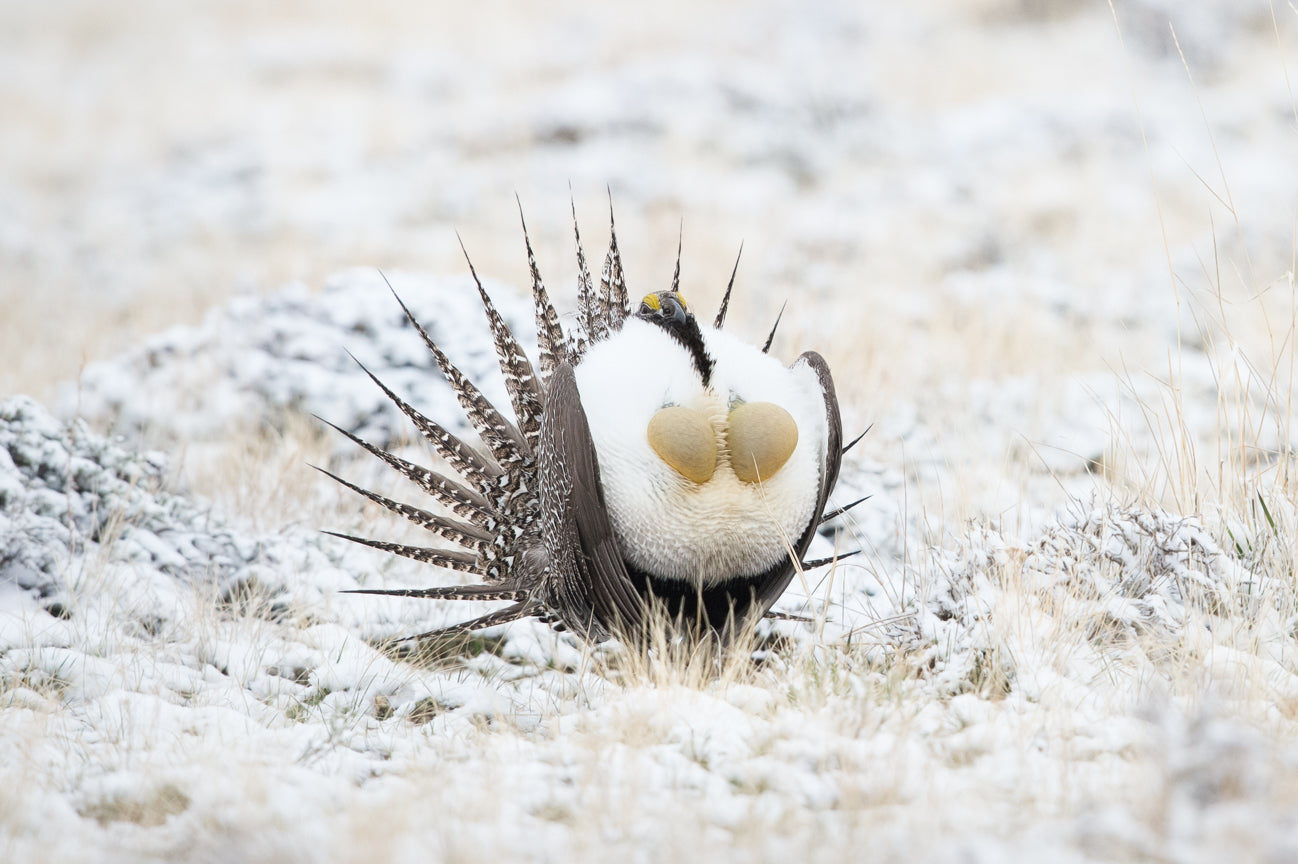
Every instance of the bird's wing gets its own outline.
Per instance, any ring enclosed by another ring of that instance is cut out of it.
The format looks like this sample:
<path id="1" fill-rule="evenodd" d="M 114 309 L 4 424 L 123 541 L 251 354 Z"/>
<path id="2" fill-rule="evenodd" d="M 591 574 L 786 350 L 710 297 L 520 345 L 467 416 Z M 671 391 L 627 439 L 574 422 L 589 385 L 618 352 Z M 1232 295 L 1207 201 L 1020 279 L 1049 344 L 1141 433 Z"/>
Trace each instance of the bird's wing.
<path id="1" fill-rule="evenodd" d="M 827 437 L 816 506 L 809 522 L 801 535 L 793 544 L 793 550 L 800 563 L 817 532 L 825 506 L 837 480 L 842 459 L 842 427 L 834 383 L 827 364 L 821 355 L 813 350 L 802 353 L 797 363 L 805 363 L 815 372 L 823 395 L 826 417 Z M 770 610 L 792 580 L 796 567 L 793 560 L 788 560 L 784 565 L 770 570 L 754 589 L 753 613 L 760 617 Z"/>
<path id="2" fill-rule="evenodd" d="M 808 351 L 801 355 L 798 362 L 804 362 L 815 371 L 822 391 L 826 411 L 827 433 L 826 451 L 816 511 L 818 517 L 823 510 L 836 483 L 841 465 L 843 437 L 841 419 L 836 392 L 831 374 L 826 362 L 818 352 Z M 819 518 L 813 523 L 810 534 L 805 535 L 805 543 L 809 543 Z"/>
<path id="3" fill-rule="evenodd" d="M 624 634 L 633 631 L 641 623 L 643 604 L 629 578 L 608 514 L 599 472 L 598 459 L 571 365 L 559 362 L 547 383 L 545 416 L 542 447 L 543 459 L 557 463 L 549 472 L 543 467 L 542 483 L 550 482 L 564 488 L 560 500 L 543 490 L 542 505 L 556 504 L 559 518 L 548 522 L 562 536 L 547 539 L 547 544 L 557 544 L 559 554 L 551 554 L 551 561 L 568 571 L 554 574 L 562 606 L 587 606 L 604 628 Z M 585 600 L 583 604 L 564 602 L 564 598 Z M 568 620 L 569 626 L 578 627 L 588 623 Z"/>

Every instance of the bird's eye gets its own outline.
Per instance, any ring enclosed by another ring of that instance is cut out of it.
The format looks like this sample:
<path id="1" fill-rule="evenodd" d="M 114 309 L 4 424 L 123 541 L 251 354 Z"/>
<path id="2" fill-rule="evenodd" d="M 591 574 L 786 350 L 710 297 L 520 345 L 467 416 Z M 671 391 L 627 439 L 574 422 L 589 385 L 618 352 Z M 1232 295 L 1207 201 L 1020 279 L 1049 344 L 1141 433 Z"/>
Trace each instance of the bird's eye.
<path id="1" fill-rule="evenodd" d="M 654 309 L 646 302 L 642 302 L 639 309 L 639 314 L 643 316 L 644 315 L 648 315 L 653 313 Z"/>

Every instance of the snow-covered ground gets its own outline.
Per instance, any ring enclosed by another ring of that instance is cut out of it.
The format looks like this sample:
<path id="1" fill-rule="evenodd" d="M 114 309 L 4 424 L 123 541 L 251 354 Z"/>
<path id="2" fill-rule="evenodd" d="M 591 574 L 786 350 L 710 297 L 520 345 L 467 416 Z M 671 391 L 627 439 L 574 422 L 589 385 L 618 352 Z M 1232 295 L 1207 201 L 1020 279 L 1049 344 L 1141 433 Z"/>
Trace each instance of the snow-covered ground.
<path id="1" fill-rule="evenodd" d="M 562 860 L 1285 861 L 1298 859 L 1298 599 L 1292 414 L 1298 241 L 1298 9 L 1264 1 L 931 0 L 923 3 L 659 3 L 633 9 L 572 2 L 456 4 L 15 3 L 0 5 L 0 757 L 0 861 Z M 310 415 L 401 447 L 412 434 L 347 354 L 348 350 L 438 420 L 456 421 L 459 410 L 385 287 L 380 268 L 457 362 L 493 395 L 502 393 L 456 230 L 507 318 L 527 331 L 526 266 L 513 196 L 520 195 L 543 272 L 566 309 L 575 283 L 569 196 L 590 251 L 605 241 L 610 191 L 633 294 L 667 287 L 683 222 L 682 291 L 710 311 L 744 243 L 728 328 L 760 340 L 786 300 L 775 353 L 820 349 L 834 370 L 848 432 L 874 426 L 845 462 L 837 503 L 874 496 L 838 525 L 837 545 L 866 553 L 792 588 L 782 607 L 816 615 L 815 628 L 777 624 L 763 663 L 724 670 L 638 662 L 526 623 L 487 633 L 454 658 L 409 663 L 374 643 L 469 616 L 463 605 L 338 595 L 361 584 L 430 584 L 455 577 L 337 542 L 318 529 L 397 535 L 403 529 L 308 467 L 309 462 L 396 493 L 401 484 Z"/>

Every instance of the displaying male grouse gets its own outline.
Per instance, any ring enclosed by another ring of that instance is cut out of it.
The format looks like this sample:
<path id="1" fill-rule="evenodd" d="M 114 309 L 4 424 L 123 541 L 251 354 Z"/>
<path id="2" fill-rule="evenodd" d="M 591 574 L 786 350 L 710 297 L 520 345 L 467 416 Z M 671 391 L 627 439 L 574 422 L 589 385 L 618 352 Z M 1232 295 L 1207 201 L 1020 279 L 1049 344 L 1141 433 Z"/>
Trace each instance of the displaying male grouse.
<path id="1" fill-rule="evenodd" d="M 759 348 L 722 331 L 735 274 L 712 326 L 700 324 L 678 292 L 679 253 L 671 290 L 647 295 L 632 314 L 614 231 L 598 288 L 593 284 L 577 233 L 578 311 L 575 331 L 565 335 L 542 280 L 523 225 L 535 304 L 539 354 L 535 367 L 496 310 L 469 263 L 489 322 L 515 417 L 507 418 L 452 363 L 402 304 L 457 396 L 487 452 L 469 446 L 371 376 L 459 476 L 443 476 L 338 430 L 401 473 L 454 515 L 439 515 L 335 480 L 459 548 L 416 547 L 345 535 L 353 542 L 480 577 L 481 584 L 402 590 L 361 589 L 358 593 L 434 598 L 513 601 L 507 608 L 424 636 L 470 631 L 535 615 L 593 640 L 640 637 L 655 607 L 684 627 L 729 634 L 769 612 L 798 569 L 824 562 L 803 562 L 837 478 L 842 452 L 840 416 L 830 373 L 821 355 L 809 350 L 788 368 Z"/>

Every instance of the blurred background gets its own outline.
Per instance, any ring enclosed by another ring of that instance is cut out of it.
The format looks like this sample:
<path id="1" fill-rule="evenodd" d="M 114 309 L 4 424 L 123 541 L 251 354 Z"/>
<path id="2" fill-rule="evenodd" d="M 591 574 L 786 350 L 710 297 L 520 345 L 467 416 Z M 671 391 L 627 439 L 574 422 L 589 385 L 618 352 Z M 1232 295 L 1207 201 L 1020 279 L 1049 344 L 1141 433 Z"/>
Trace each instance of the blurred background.
<path id="1" fill-rule="evenodd" d="M 632 294 L 666 288 L 683 233 L 682 291 L 699 307 L 713 309 L 743 243 L 731 327 L 760 340 L 783 302 L 789 303 L 776 349 L 786 358 L 815 347 L 831 360 L 850 429 L 874 423 L 865 458 L 898 465 L 960 468 L 946 491 L 978 497 L 976 510 L 1001 506 L 980 496 L 1017 472 L 1056 478 L 1093 472 L 1123 421 L 1114 393 L 1167 373 L 1172 355 L 1211 343 L 1211 310 L 1277 292 L 1289 304 L 1298 188 L 1298 121 L 1290 78 L 1298 75 L 1298 15 L 1290 4 L 1234 1 L 929 0 L 914 3 L 666 2 L 626 7 L 575 2 L 408 3 L 404 2 L 7 2 L 0 6 L 0 391 L 51 400 L 89 364 L 127 352 L 164 327 L 193 324 L 237 294 L 267 294 L 294 280 L 314 290 L 343 267 L 462 275 L 458 231 L 481 274 L 525 289 L 528 282 L 514 195 L 520 197 L 543 272 L 563 305 L 575 286 L 570 198 L 593 258 L 605 244 L 611 192 Z M 1206 416 L 1216 411 L 1209 372 L 1185 386 L 1202 388 Z"/>

